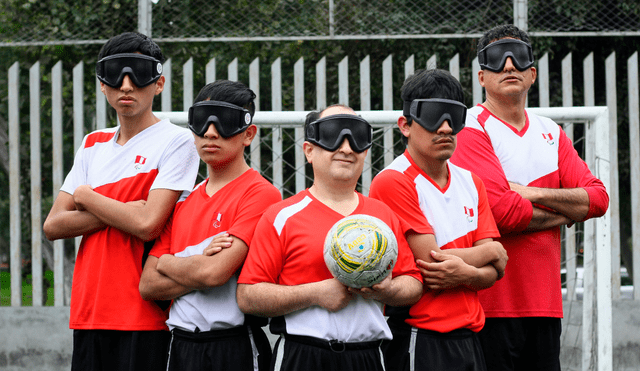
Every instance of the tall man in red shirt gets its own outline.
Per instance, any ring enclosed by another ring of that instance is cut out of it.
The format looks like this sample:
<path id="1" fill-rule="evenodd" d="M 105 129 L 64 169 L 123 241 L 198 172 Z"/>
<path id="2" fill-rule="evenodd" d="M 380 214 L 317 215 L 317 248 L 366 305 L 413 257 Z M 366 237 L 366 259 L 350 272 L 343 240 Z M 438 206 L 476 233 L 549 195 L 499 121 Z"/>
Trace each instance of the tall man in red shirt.
<path id="1" fill-rule="evenodd" d="M 142 300 L 138 290 L 145 250 L 143 242 L 155 239 L 161 232 L 181 193 L 192 189 L 198 171 L 198 158 L 190 131 L 154 117 L 152 110 L 153 98 L 163 90 L 162 64 L 164 57 L 159 47 L 145 35 L 131 32 L 112 37 L 99 53 L 96 71 L 102 91 L 118 116 L 120 126 L 93 132 L 86 136 L 43 227 L 47 238 L 54 239 L 83 236 L 75 265 L 71 297 L 70 328 L 74 329 L 74 345 L 71 370 L 159 370 L 164 368 L 169 335 L 165 324 L 166 314 L 156 303 Z"/>
<path id="2" fill-rule="evenodd" d="M 314 183 L 311 187 L 269 208 L 258 222 L 247 258 L 238 282 L 238 306 L 246 313 L 272 318 L 270 324 L 271 332 L 282 335 L 275 346 L 271 370 L 334 370 L 339 371 L 384 370 L 384 363 L 380 347 L 381 340 L 392 338 L 382 312 L 383 303 L 394 305 L 409 305 L 418 300 L 422 291 L 421 278 L 405 239 L 403 226 L 393 211 L 381 202 L 364 196 L 354 190 L 362 171 L 367 150 L 372 144 L 372 127 L 349 107 L 331 106 L 317 115 L 308 116 L 305 132 L 304 152 L 313 169 Z M 392 272 L 386 279 L 370 288 L 356 289 L 348 288 L 333 277 L 324 263 L 323 250 L 325 237 L 333 225 L 344 217 L 352 214 L 367 214 L 379 218 L 393 230 L 398 240 L 398 258 Z"/>
<path id="3" fill-rule="evenodd" d="M 391 207 L 411 227 L 406 237 L 422 271 L 425 289 L 421 299 L 406 312 L 397 308 L 388 308 L 389 322 L 394 338 L 383 346 L 387 370 L 455 370 L 486 371 L 485 363 L 477 333 L 483 327 L 485 318 L 477 295 L 478 290 L 489 287 L 503 274 L 507 258 L 506 252 L 500 243 L 493 241 L 499 234 L 491 213 L 483 183 L 476 175 L 448 162 L 456 147 L 456 135 L 464 126 L 466 114 L 463 91 L 459 82 L 446 70 L 419 70 L 405 80 L 401 91 L 405 113 L 397 120 L 400 130 L 407 142 L 407 150 L 373 179 L 370 196 L 381 200 Z"/>
<path id="4" fill-rule="evenodd" d="M 479 175 L 485 183 L 492 211 L 502 237 L 498 239 L 508 251 L 509 261 L 504 278 L 489 289 L 480 292 L 480 299 L 487 317 L 485 326 L 480 335 L 489 370 L 560 370 L 559 362 L 562 309 L 560 270 L 560 226 L 604 215 L 608 206 L 608 196 L 602 182 L 595 177 L 580 158 L 562 129 L 550 119 L 533 114 L 525 109 L 527 94 L 536 77 L 532 50 L 527 33 L 511 25 L 503 25 L 487 31 L 478 42 L 478 57 L 481 68 L 477 77 L 487 93 L 485 102 L 469 110 L 465 128 L 458 135 L 458 148 L 452 158 L 452 162 Z"/>

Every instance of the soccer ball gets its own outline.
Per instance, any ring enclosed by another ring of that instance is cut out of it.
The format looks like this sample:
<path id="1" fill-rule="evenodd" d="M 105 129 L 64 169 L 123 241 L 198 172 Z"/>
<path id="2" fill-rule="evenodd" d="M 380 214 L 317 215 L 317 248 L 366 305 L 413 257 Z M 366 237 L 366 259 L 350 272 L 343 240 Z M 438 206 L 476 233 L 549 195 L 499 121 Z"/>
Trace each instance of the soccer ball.
<path id="1" fill-rule="evenodd" d="M 367 215 L 351 215 L 340 220 L 332 227 L 325 238 L 324 249 L 324 260 L 329 270 L 335 278 L 345 285 L 354 288 L 370 287 L 382 281 L 392 270 L 397 259 L 398 250 L 396 238 L 391 229 L 380 219 Z"/>

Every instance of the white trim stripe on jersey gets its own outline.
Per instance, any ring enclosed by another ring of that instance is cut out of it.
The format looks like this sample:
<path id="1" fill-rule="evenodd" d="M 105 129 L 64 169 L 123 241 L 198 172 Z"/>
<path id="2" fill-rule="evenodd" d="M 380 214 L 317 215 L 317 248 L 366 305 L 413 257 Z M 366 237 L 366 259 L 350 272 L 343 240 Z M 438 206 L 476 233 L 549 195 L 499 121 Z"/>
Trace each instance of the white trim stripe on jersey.
<path id="1" fill-rule="evenodd" d="M 297 213 L 301 211 L 306 207 L 313 201 L 309 196 L 305 196 L 301 201 L 297 203 L 284 208 L 279 212 L 274 220 L 274 225 L 279 237 L 288 219 Z"/>

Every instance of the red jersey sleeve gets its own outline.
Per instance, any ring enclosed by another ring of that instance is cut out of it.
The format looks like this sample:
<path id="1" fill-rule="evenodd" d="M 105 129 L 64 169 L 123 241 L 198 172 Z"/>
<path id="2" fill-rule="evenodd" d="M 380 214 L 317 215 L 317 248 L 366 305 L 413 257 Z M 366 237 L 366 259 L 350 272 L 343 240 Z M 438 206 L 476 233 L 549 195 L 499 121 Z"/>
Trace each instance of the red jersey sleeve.
<path id="1" fill-rule="evenodd" d="M 274 216 L 267 213 L 263 214 L 255 228 L 248 254 L 238 279 L 238 283 L 245 284 L 254 284 L 262 282 L 274 283 L 278 283 L 278 278 L 284 264 L 285 254 L 281 239 L 274 226 L 273 220 Z"/>
<path id="2" fill-rule="evenodd" d="M 452 157 L 451 162 L 478 175 L 483 181 L 494 218 L 501 233 L 505 234 L 523 231 L 530 223 L 533 211 L 533 206 L 531 202 L 523 198 L 517 193 L 511 190 L 499 160 L 495 154 L 489 136 L 483 131 L 474 128 L 466 127 L 457 134 L 457 147 Z M 469 115 L 467 119 L 474 119 Z"/>
<path id="3" fill-rule="evenodd" d="M 228 233 L 242 240 L 248 245 L 251 243 L 257 223 L 262 215 L 269 206 L 281 201 L 281 194 L 274 186 L 266 182 L 256 184 L 254 188 L 250 192 L 246 192 L 239 201 L 241 204 L 229 230 Z"/>
<path id="4" fill-rule="evenodd" d="M 490 238 L 498 238 L 500 235 L 496 224 L 488 201 L 487 194 L 484 184 L 480 178 L 475 174 L 471 173 L 475 185 L 478 192 L 478 225 L 474 240 L 474 243 L 481 239 Z"/>
<path id="5" fill-rule="evenodd" d="M 374 178 L 370 187 L 370 192 L 369 197 L 380 200 L 391 208 L 402 220 L 406 226 L 404 232 L 412 231 L 419 234 L 435 234 L 432 228 L 420 207 L 418 194 L 412 179 L 404 174 L 394 170 L 389 169 L 381 172 Z"/>
<path id="6" fill-rule="evenodd" d="M 603 183 L 592 174 L 584 161 L 580 158 L 571 141 L 563 130 L 560 128 L 559 149 L 559 158 L 560 182 L 562 188 L 583 188 L 587 191 L 589 198 L 589 211 L 584 220 L 604 215 L 608 207 L 609 201 L 609 197 Z"/>

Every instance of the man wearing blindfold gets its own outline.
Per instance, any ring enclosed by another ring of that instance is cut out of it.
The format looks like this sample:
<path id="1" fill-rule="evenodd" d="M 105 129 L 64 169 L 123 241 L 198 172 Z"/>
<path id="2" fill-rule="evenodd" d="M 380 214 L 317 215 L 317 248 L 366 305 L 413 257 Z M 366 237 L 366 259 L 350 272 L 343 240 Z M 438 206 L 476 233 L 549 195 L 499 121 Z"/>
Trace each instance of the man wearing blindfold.
<path id="1" fill-rule="evenodd" d="M 507 259 L 506 252 L 500 243 L 493 241 L 499 234 L 489 206 L 483 182 L 474 174 L 448 162 L 456 147 L 456 136 L 465 125 L 466 110 L 462 86 L 448 71 L 437 70 L 419 70 L 405 80 L 401 90 L 405 114 L 398 119 L 398 125 L 407 143 L 406 151 L 375 177 L 371 185 L 370 196 L 385 201 L 409 226 L 407 240 L 422 272 L 424 281 L 424 292 L 420 300 L 410 308 L 388 308 L 389 324 L 394 335 L 392 340 L 383 345 L 387 370 L 467 370 L 486 371 L 485 363 L 477 333 L 483 327 L 485 317 L 478 298 L 478 291 L 491 286 L 503 275 Z"/>
<path id="2" fill-rule="evenodd" d="M 331 106 L 318 114 L 313 112 L 308 116 L 305 131 L 304 153 L 313 170 L 314 182 L 311 187 L 269 208 L 258 223 L 248 256 L 238 282 L 238 303 L 243 312 L 272 318 L 270 322 L 271 333 L 280 334 L 272 359 L 272 370 L 383 370 L 384 366 L 380 346 L 382 339 L 391 339 L 391 333 L 384 319 L 382 304 L 409 305 L 417 301 L 422 291 L 421 278 L 405 239 L 400 221 L 390 208 L 355 191 L 357 183 L 362 171 L 367 151 L 372 142 L 372 127 L 350 108 L 343 106 Z M 367 214 L 381 219 L 394 231 L 398 241 L 398 258 L 391 275 L 371 288 L 354 289 L 346 287 L 332 276 L 325 264 L 323 254 L 325 237 L 333 225 L 344 217 L 353 214 Z"/>
<path id="3" fill-rule="evenodd" d="M 477 76 L 486 93 L 486 101 L 469 110 L 465 129 L 458 134 L 458 149 L 452 158 L 452 162 L 479 175 L 485 183 L 492 211 L 502 237 L 498 239 L 508 251 L 509 261 L 504 278 L 490 288 L 479 293 L 487 319 L 480 336 L 488 368 L 492 370 L 559 370 L 561 319 L 563 315 L 560 272 L 561 264 L 560 226 L 604 215 L 608 206 L 608 196 L 602 182 L 594 176 L 580 157 L 562 129 L 550 119 L 538 116 L 525 109 L 527 93 L 537 77 L 528 35 L 513 25 L 505 25 L 488 30 L 478 42 L 478 58 L 481 68 Z"/>
<path id="4" fill-rule="evenodd" d="M 218 80 L 202 88 L 189 112 L 189 127 L 192 131 L 199 156 L 206 164 L 210 176 L 179 200 L 171 219 L 160 236 L 145 265 L 140 284 L 140 291 L 144 299 L 173 300 L 167 324 L 172 332 L 167 370 L 232 370 L 247 371 L 268 369 L 271 353 L 269 342 L 261 327 L 267 324 L 267 320 L 255 327 L 239 309 L 236 300 L 237 273 L 244 261 L 257 223 L 266 208 L 282 199 L 280 192 L 245 161 L 244 151 L 256 136 L 257 128 L 253 123 L 255 93 L 239 81 Z"/>
<path id="5" fill-rule="evenodd" d="M 170 335 L 165 324 L 166 314 L 156 303 L 142 300 L 138 288 L 145 251 L 145 241 L 152 241 L 159 235 L 181 193 L 192 189 L 198 170 L 197 156 L 190 132 L 152 114 L 153 98 L 163 90 L 162 62 L 164 58 L 157 44 L 140 33 L 124 33 L 110 39 L 99 52 L 96 70 L 102 91 L 117 114 L 120 126 L 88 133 L 77 152 L 72 169 L 66 179 L 43 226 L 47 238 L 54 239 L 83 236 L 75 264 L 71 300 L 70 328 L 74 329 L 73 370 L 158 370 L 166 368 L 166 351 Z"/>

